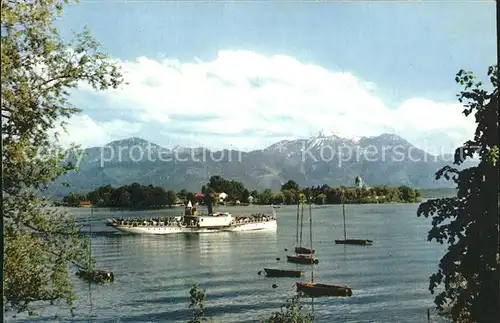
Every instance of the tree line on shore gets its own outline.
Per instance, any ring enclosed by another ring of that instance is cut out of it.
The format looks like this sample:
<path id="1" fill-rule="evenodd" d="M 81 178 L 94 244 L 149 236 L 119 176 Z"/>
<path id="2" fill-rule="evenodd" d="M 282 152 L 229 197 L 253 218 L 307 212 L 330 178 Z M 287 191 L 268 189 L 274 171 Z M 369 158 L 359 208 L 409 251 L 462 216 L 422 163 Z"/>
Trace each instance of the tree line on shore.
<path id="1" fill-rule="evenodd" d="M 327 185 L 300 188 L 296 181 L 290 180 L 283 184 L 279 192 L 274 192 L 270 189 L 266 189 L 260 192 L 256 190 L 251 191 L 245 188 L 243 184 L 237 181 L 225 179 L 219 176 L 212 176 L 207 184 L 201 187 L 201 192 L 210 194 L 214 204 L 222 203 L 233 204 L 251 204 L 266 205 L 275 204 L 296 205 L 301 197 L 310 197 L 311 202 L 319 205 L 348 203 L 346 204 L 405 202 L 412 203 L 420 201 L 420 191 L 406 186 L 395 187 L 383 186 L 377 186 L 368 188 L 361 185 L 354 187 L 331 187 Z M 99 207 L 113 207 L 135 209 L 158 209 L 178 204 L 197 203 L 203 204 L 203 194 L 191 192 L 184 189 L 178 192 L 153 185 L 144 186 L 137 183 L 116 188 L 109 185 L 100 187 L 86 194 L 71 193 L 63 198 L 62 205 L 71 206 L 79 206 L 81 202 L 88 201 L 93 205 Z M 221 199 L 220 193 L 225 193 Z"/>

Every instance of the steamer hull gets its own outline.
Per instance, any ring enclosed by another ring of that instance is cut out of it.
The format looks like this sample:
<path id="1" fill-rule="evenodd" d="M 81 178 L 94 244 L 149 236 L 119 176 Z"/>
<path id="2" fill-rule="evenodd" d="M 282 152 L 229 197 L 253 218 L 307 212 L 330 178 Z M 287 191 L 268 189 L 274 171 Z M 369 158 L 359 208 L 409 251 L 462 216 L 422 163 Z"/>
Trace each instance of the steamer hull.
<path id="1" fill-rule="evenodd" d="M 111 225 L 115 229 L 125 233 L 136 234 L 159 235 L 169 234 L 188 233 L 197 233 L 210 232 L 214 230 L 205 229 L 189 228 L 167 226 L 139 226 L 115 225 Z"/>
<path id="2" fill-rule="evenodd" d="M 190 202 L 185 209 L 185 216 L 148 219 L 141 218 L 137 219 L 116 219 L 108 220 L 107 225 L 112 227 L 122 232 L 136 234 L 163 235 L 168 234 L 193 233 L 241 232 L 246 231 L 277 230 L 276 212 L 272 208 L 272 215 L 258 214 L 254 214 L 250 216 L 234 216 L 227 212 L 212 213 L 211 200 L 206 199 L 208 214 L 200 215 Z"/>
<path id="3" fill-rule="evenodd" d="M 249 231 L 268 230 L 272 230 L 276 231 L 277 229 L 277 221 L 275 220 L 268 220 L 270 221 L 252 223 L 240 224 L 231 225 L 231 226 L 223 230 L 225 231 L 234 232 Z"/>
<path id="4" fill-rule="evenodd" d="M 210 226 L 202 227 L 195 225 L 170 224 L 168 225 L 141 225 L 123 224 L 119 223 L 115 220 L 109 220 L 108 225 L 119 231 L 126 233 L 135 234 L 160 235 L 186 233 L 194 233 L 198 234 L 207 233 L 230 232 L 261 231 L 277 231 L 277 220 L 274 218 L 264 220 L 243 222 L 231 221 L 228 224 L 224 223 L 219 224 L 211 222 Z M 204 222 L 208 224 L 209 220 Z"/>

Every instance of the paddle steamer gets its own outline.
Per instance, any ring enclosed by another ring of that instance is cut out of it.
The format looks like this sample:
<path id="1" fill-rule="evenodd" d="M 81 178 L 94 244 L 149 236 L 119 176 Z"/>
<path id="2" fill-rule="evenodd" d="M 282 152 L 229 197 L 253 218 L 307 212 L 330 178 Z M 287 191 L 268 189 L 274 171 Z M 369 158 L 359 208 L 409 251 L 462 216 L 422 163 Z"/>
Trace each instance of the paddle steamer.
<path id="1" fill-rule="evenodd" d="M 181 233 L 204 233 L 227 232 L 249 231 L 262 230 L 277 230 L 277 225 L 276 214 L 272 208 L 272 215 L 258 214 L 247 216 L 234 216 L 227 212 L 212 213 L 212 208 L 211 201 L 206 199 L 208 214 L 200 215 L 190 201 L 186 207 L 184 216 L 147 219 L 109 219 L 107 225 L 123 232 L 138 234 L 154 234 L 159 235 Z"/>

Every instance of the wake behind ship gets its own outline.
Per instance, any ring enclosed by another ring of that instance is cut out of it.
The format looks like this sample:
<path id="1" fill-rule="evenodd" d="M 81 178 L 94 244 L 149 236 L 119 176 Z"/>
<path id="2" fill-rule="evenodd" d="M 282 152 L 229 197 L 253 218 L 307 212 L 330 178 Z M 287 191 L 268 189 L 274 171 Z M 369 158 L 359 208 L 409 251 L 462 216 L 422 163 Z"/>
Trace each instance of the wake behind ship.
<path id="1" fill-rule="evenodd" d="M 205 202 L 209 213 L 205 215 L 199 215 L 197 210 L 192 205 L 191 200 L 186 207 L 184 216 L 147 219 L 142 218 L 136 219 L 109 219 L 107 225 L 123 232 L 138 234 L 158 234 L 191 233 L 232 232 L 262 230 L 277 230 L 277 223 L 275 211 L 272 208 L 272 215 L 268 215 L 260 214 L 248 216 L 239 216 L 233 217 L 230 213 L 226 212 L 213 213 L 212 208 L 211 199 L 208 194 L 205 194 Z"/>

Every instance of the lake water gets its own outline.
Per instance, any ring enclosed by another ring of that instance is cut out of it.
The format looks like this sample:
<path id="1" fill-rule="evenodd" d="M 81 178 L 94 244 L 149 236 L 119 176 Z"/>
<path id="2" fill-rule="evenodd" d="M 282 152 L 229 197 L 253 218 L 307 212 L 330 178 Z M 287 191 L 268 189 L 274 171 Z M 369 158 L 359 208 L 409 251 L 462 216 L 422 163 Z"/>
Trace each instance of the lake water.
<path id="1" fill-rule="evenodd" d="M 268 316 L 295 293 L 296 278 L 268 278 L 256 274 L 265 267 L 291 269 L 302 268 L 306 273 L 305 281 L 310 279 L 310 266 L 287 263 L 285 248 L 292 250 L 295 244 L 296 210 L 292 205 L 276 209 L 278 218 L 278 231 L 204 234 L 200 235 L 136 236 L 127 235 L 97 236 L 93 239 L 93 253 L 100 268 L 115 272 L 115 283 L 108 285 L 91 287 L 75 279 L 80 298 L 76 317 L 64 320 L 86 322 L 187 322 L 190 313 L 188 309 L 190 284 L 196 282 L 207 291 L 206 305 L 208 314 L 220 322 L 256 322 Z M 386 204 L 382 205 L 346 205 L 347 235 L 352 238 L 365 238 L 374 240 L 373 246 L 353 246 L 335 245 L 333 240 L 343 237 L 342 206 L 313 206 L 314 247 L 320 262 L 315 271 L 315 281 L 322 283 L 347 285 L 353 289 L 353 296 L 346 298 L 319 298 L 314 300 L 314 311 L 318 322 L 398 322 L 427 322 L 426 310 L 433 307 L 432 296 L 428 290 L 428 276 L 436 270 L 443 249 L 439 244 L 426 242 L 431 220 L 416 217 L 417 204 Z M 152 216 L 172 211 L 118 212 L 100 209 L 94 211 L 93 232 L 114 231 L 104 225 L 106 218 L 119 217 Z M 7 321 L 54 321 L 54 308 L 45 308 L 38 318 L 18 318 L 14 320 L 6 316 Z M 226 208 L 233 213 L 269 212 L 269 207 L 253 207 Z M 90 209 L 68 209 L 84 221 L 89 215 Z M 304 229 L 304 246 L 309 246 L 308 213 L 306 209 Z M 303 299 L 304 305 L 311 308 L 311 300 Z M 274 290 L 271 284 L 278 284 Z M 60 315 L 68 315 L 63 310 Z"/>

